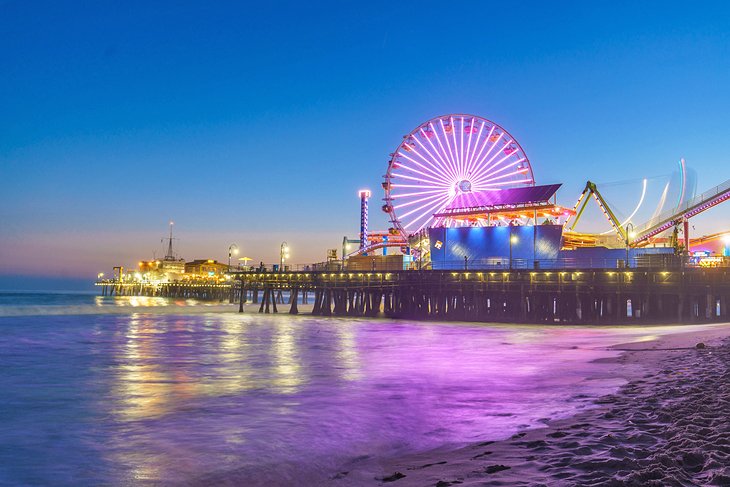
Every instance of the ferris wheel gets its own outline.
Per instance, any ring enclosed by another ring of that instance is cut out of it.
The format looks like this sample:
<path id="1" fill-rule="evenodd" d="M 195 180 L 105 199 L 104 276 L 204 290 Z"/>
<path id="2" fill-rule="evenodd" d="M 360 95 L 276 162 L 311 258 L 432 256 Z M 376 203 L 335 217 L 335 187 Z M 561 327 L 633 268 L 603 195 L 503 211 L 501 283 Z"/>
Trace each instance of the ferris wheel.
<path id="1" fill-rule="evenodd" d="M 505 130 L 495 123 L 477 116 L 462 114 L 453 114 L 434 118 L 422 124 L 406 136 L 391 156 L 383 184 L 385 192 L 385 204 L 382 210 L 388 213 L 395 228 L 405 237 L 438 223 L 438 218 L 433 216 L 449 205 L 460 194 L 478 191 L 494 191 L 519 186 L 534 185 L 534 178 L 531 165 L 524 151 L 516 140 Z"/>

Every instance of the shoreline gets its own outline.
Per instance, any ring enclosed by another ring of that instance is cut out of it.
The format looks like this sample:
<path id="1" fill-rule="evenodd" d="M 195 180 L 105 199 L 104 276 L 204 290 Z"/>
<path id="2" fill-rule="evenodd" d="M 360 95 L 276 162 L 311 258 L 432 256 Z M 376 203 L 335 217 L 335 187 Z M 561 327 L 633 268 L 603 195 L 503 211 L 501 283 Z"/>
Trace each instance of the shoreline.
<path id="1" fill-rule="evenodd" d="M 239 314 L 239 303 L 211 302 L 192 300 L 163 301 L 171 298 L 126 298 L 125 304 L 113 303 L 98 305 L 87 304 L 73 305 L 21 305 L 0 307 L 0 318 L 27 316 L 89 315 L 111 315 L 146 314 L 160 315 L 164 314 L 187 315 L 195 315 L 207 313 L 226 314 Z M 253 314 L 258 315 L 258 308 L 261 304 L 245 303 L 243 314 Z M 312 312 L 313 304 L 298 304 L 299 315 L 305 315 Z M 282 304 L 278 313 L 272 313 L 268 316 L 284 315 L 289 316 L 289 304 Z M 156 299 L 160 300 L 158 304 L 151 304 Z M 137 299 L 137 304 L 133 301 Z"/>
<path id="2" fill-rule="evenodd" d="M 628 380 L 616 393 L 598 398 L 594 407 L 569 418 L 547 421 L 545 427 L 525 430 L 505 440 L 480 442 L 456 449 L 445 448 L 381 461 L 376 468 L 372 465 L 353 466 L 352 471 L 336 473 L 330 480 L 330 485 L 434 485 L 440 487 L 452 485 L 604 485 L 612 482 L 616 485 L 730 485 L 730 447 L 725 440 L 730 430 L 724 419 L 730 400 L 730 385 L 726 365 L 730 360 L 730 323 L 705 329 L 661 336 L 652 341 L 629 342 L 608 347 L 622 352 L 618 357 L 596 361 L 616 367 L 614 376 Z M 704 343 L 706 348 L 696 348 L 697 343 Z"/>

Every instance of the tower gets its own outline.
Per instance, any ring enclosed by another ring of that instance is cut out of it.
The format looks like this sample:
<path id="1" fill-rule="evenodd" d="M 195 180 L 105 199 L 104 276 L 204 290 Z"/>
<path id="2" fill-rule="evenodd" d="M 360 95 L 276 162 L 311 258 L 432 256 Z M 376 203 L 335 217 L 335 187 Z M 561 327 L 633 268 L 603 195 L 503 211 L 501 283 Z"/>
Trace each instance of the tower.
<path id="1" fill-rule="evenodd" d="M 170 232 L 168 241 L 168 245 L 167 252 L 165 256 L 164 260 L 169 261 L 175 260 L 175 256 L 173 250 L 173 228 L 174 222 L 170 220 L 169 224 L 169 228 Z"/>
<path id="2" fill-rule="evenodd" d="M 359 190 L 360 204 L 361 219 L 360 228 L 360 250 L 368 245 L 368 200 L 371 195 L 370 190 Z"/>

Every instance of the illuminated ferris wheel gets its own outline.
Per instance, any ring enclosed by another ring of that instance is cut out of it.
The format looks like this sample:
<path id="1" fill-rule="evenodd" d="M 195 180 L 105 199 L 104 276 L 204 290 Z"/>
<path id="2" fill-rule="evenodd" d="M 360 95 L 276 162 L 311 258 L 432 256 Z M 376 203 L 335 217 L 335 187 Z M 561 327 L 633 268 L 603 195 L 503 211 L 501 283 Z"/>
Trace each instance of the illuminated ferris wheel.
<path id="1" fill-rule="evenodd" d="M 405 237 L 438 223 L 438 218 L 433 216 L 449 205 L 461 194 L 482 191 L 494 191 L 519 186 L 534 185 L 534 177 L 530 163 L 524 151 L 516 140 L 500 126 L 481 117 L 463 114 L 453 114 L 434 118 L 422 124 L 405 137 L 392 155 L 384 180 L 385 200 L 384 211 L 388 213 L 395 228 Z"/>

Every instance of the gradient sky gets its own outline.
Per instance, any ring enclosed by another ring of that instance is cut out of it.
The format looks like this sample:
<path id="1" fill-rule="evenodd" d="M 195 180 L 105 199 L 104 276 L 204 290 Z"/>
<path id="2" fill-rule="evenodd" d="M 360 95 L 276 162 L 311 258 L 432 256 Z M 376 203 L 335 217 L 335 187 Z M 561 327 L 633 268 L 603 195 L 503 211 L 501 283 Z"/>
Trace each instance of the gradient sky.
<path id="1" fill-rule="evenodd" d="M 641 178 L 669 174 L 682 156 L 697 170 L 699 191 L 730 178 L 730 2 L 521 2 L 517 5 L 489 2 L 219 2 L 37 2 L 0 0 L 0 274 L 86 278 L 161 252 L 168 219 L 175 219 L 180 253 L 186 258 L 226 258 L 228 245 L 235 241 L 254 260 L 277 261 L 279 242 L 289 241 L 294 264 L 324 260 L 326 248 L 339 248 L 343 234 L 355 237 L 359 223 L 357 189 L 368 186 L 374 193 L 371 228 L 386 228 L 380 184 L 390 154 L 404 135 L 425 120 L 446 113 L 472 113 L 499 122 L 517 138 L 531 160 L 538 184 L 563 182 L 558 201 L 571 207 L 587 180 L 600 182 L 629 181 L 622 185 L 607 185 L 607 195 L 620 214 L 629 214 L 640 194 Z M 728 230 L 730 205 L 696 221 L 697 232 Z"/>

